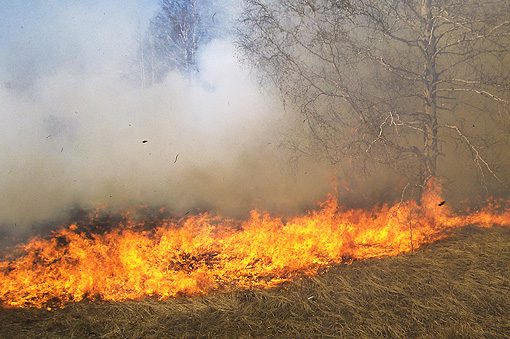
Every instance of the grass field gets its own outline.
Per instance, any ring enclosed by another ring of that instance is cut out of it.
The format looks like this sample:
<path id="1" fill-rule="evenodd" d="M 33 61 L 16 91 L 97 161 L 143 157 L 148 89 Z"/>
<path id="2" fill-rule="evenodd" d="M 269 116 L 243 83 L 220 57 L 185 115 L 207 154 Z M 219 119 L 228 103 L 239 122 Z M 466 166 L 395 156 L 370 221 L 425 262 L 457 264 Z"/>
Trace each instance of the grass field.
<path id="1" fill-rule="evenodd" d="M 351 265 L 338 265 L 314 277 L 306 277 L 271 290 L 243 290 L 219 292 L 201 297 L 182 298 L 161 302 L 153 300 L 117 303 L 96 302 L 75 304 L 53 311 L 30 309 L 0 309 L 0 338 L 154 338 L 177 337 L 286 337 L 293 338 L 316 337 L 418 337 L 441 338 L 461 337 L 486 338 L 510 337 L 510 228 L 481 229 L 470 227 L 455 232 L 449 238 L 422 248 L 414 253 L 395 257 L 355 262 Z"/>

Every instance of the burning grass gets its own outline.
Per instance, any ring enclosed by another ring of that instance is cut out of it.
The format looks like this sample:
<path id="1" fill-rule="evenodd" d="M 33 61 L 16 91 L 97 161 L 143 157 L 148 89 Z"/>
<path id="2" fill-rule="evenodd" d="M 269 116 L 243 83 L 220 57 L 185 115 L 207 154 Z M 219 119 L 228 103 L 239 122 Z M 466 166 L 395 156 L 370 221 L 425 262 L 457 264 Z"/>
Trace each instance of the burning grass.
<path id="1" fill-rule="evenodd" d="M 69 303 L 87 300 L 123 301 L 155 297 L 161 300 L 186 295 L 203 295 L 216 290 L 227 290 L 231 288 L 270 288 L 306 275 L 312 275 L 333 265 L 343 262 L 402 254 L 443 238 L 448 230 L 474 224 L 486 227 L 510 225 L 510 209 L 490 204 L 483 209 L 465 214 L 456 214 L 443 204 L 438 186 L 431 184 L 418 205 L 414 200 L 367 210 L 342 210 L 332 196 L 319 209 L 302 216 L 285 219 L 254 211 L 248 220 L 235 221 L 205 214 L 189 217 L 181 223 L 170 219 L 162 220 L 156 228 L 146 229 L 144 223 L 138 224 L 129 219 L 104 233 L 84 232 L 75 224 L 54 232 L 49 238 L 36 238 L 18 248 L 18 254 L 0 260 L 0 304 L 5 307 L 59 307 Z"/>
<path id="2" fill-rule="evenodd" d="M 50 312 L 43 309 L 0 309 L 0 338 L 49 337 L 157 338 L 166 337 L 316 337 L 320 336 L 349 337 L 375 337 L 380 336 L 403 337 L 509 337 L 510 330 L 510 229 L 497 227 L 489 229 L 469 227 L 455 230 L 450 237 L 401 256 L 356 261 L 351 265 L 336 265 L 313 277 L 304 277 L 271 289 L 236 289 L 195 297 L 185 297 L 161 301 L 147 299 L 142 301 L 77 303 Z"/>

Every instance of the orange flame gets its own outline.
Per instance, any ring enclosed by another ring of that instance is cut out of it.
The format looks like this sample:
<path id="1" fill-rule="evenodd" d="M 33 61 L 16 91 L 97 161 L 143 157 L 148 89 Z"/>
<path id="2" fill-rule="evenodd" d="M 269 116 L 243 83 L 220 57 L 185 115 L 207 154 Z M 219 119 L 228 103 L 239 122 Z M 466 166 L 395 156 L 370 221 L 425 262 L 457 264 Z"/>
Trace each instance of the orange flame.
<path id="1" fill-rule="evenodd" d="M 240 222 L 204 214 L 190 217 L 181 223 L 165 219 L 153 231 L 138 230 L 128 223 L 104 234 L 88 234 L 78 231 L 76 224 L 57 231 L 49 239 L 37 238 L 20 247 L 20 254 L 13 258 L 0 260 L 0 303 L 6 307 L 40 307 L 96 299 L 112 301 L 123 301 L 153 296 L 162 299 L 182 295 L 195 295 L 226 287 L 271 287 L 302 274 L 315 274 L 319 268 L 342 262 L 405 253 L 446 236 L 445 230 L 473 224 L 484 227 L 510 225 L 510 209 L 492 204 L 482 210 L 465 215 L 454 214 L 447 206 L 440 206 L 440 189 L 432 184 L 423 197 L 420 205 L 413 201 L 367 210 L 341 210 L 332 195 L 317 210 L 288 220 L 253 211 L 248 220 Z"/>

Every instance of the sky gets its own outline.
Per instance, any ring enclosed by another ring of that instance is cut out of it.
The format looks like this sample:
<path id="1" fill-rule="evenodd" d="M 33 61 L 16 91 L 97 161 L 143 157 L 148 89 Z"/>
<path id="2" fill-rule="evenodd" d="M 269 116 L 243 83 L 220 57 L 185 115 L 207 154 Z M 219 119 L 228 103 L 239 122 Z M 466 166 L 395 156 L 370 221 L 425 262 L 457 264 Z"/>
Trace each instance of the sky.
<path id="1" fill-rule="evenodd" d="M 118 1 L 24 1 L 0 0 L 0 40 L 3 46 L 0 51 L 2 79 L 16 83 L 12 85 L 23 87 L 30 86 L 41 77 L 53 74 L 64 68 L 74 71 L 90 71 L 94 69 L 106 69 L 113 66 L 130 52 L 130 41 L 137 28 L 147 22 L 157 8 L 157 1 L 136 1 L 130 0 Z"/>

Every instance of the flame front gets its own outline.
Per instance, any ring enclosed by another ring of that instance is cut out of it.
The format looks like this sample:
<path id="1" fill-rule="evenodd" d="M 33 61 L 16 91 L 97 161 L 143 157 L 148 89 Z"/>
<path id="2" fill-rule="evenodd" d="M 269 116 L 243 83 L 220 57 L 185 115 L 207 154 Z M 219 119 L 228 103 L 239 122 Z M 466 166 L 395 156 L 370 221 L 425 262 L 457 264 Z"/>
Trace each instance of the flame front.
<path id="1" fill-rule="evenodd" d="M 40 307 L 96 299 L 112 301 L 123 301 L 153 296 L 162 299 L 182 295 L 202 294 L 217 289 L 231 287 L 271 287 L 299 275 L 316 273 L 318 268 L 345 261 L 393 255 L 405 253 L 446 236 L 444 230 L 469 225 L 488 227 L 493 225 L 510 226 L 510 209 L 492 205 L 468 215 L 456 215 L 446 206 L 437 206 L 441 200 L 438 187 L 431 186 L 424 196 L 420 205 L 413 201 L 368 210 L 340 210 L 333 195 L 316 211 L 288 220 L 253 211 L 248 221 L 238 222 L 205 214 L 191 217 L 180 223 L 164 219 L 160 226 L 150 231 L 138 230 L 128 223 L 104 234 L 86 234 L 73 225 L 56 232 L 48 239 L 37 238 L 20 247 L 21 253 L 13 258 L 0 261 L 0 302 L 6 307 Z"/>

